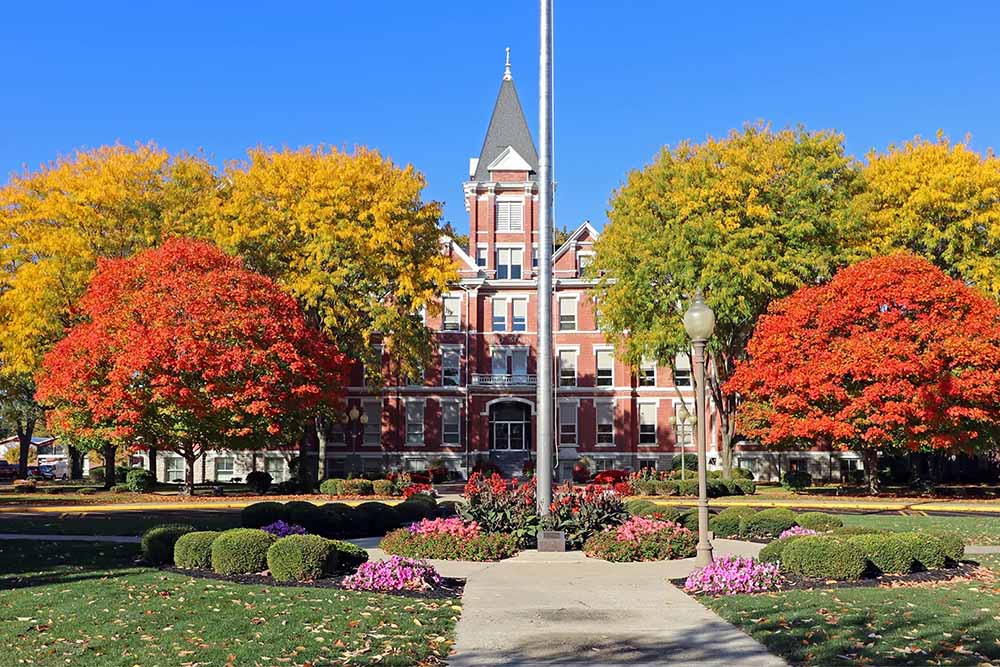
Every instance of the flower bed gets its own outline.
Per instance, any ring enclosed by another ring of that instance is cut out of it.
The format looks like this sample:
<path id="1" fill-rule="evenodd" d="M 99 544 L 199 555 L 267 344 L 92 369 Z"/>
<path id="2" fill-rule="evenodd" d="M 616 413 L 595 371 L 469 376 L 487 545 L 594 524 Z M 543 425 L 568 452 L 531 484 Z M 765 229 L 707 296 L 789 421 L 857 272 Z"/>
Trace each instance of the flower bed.
<path id="1" fill-rule="evenodd" d="M 518 537 L 505 533 L 484 533 L 476 522 L 466 522 L 459 518 L 425 520 L 387 534 L 379 545 L 386 553 L 413 558 L 429 558 L 445 560 L 496 561 L 511 557 L 518 553 L 520 547 Z"/>
<path id="2" fill-rule="evenodd" d="M 393 556 L 386 560 L 363 563 L 355 573 L 345 578 L 343 582 L 344 587 L 353 590 L 388 592 L 403 591 L 425 591 L 439 587 L 442 583 L 442 579 L 435 569 L 424 561 L 410 559 L 398 556 Z"/>
<path id="3" fill-rule="evenodd" d="M 696 539 L 692 531 L 674 523 L 638 516 L 634 516 L 621 525 L 604 531 L 589 538 L 584 545 L 584 551 L 587 556 L 615 562 L 655 561 L 691 557 L 695 554 Z"/>
<path id="4" fill-rule="evenodd" d="M 761 563 L 751 558 L 729 557 L 722 557 L 712 563 L 693 572 L 685 581 L 684 588 L 685 592 L 715 595 L 723 595 L 743 593 L 757 593 L 779 588 L 784 580 L 776 563 Z"/>

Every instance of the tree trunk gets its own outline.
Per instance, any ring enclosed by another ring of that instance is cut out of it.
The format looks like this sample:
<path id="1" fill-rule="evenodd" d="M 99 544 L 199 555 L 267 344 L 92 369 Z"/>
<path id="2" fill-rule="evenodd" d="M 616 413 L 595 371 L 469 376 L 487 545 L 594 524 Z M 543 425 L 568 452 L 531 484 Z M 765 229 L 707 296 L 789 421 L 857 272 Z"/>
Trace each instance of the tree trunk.
<path id="1" fill-rule="evenodd" d="M 198 457 L 192 453 L 184 455 L 186 465 L 184 491 L 187 495 L 192 496 L 194 495 L 194 478 L 195 464 Z"/>
<path id="2" fill-rule="evenodd" d="M 83 476 L 83 453 L 78 449 L 68 445 L 69 465 L 70 470 L 69 473 L 70 479 L 75 480 L 81 480 Z"/>
<path id="3" fill-rule="evenodd" d="M 321 482 L 327 478 L 327 451 L 328 441 L 326 428 L 327 424 L 323 416 L 317 415 L 315 418 L 315 425 L 317 440 L 318 463 L 317 464 L 317 481 Z"/>
<path id="4" fill-rule="evenodd" d="M 148 470 L 152 475 L 154 482 L 157 480 L 157 449 L 154 447 L 148 447 Z"/>
<path id="5" fill-rule="evenodd" d="M 874 449 L 864 449 L 863 456 L 866 477 L 869 493 L 873 495 L 878 495 L 879 489 L 878 452 Z"/>
<path id="6" fill-rule="evenodd" d="M 29 418 L 23 423 L 18 419 L 16 425 L 17 434 L 19 442 L 19 447 L 18 478 L 23 479 L 27 478 L 27 472 L 30 449 L 35 421 L 34 419 Z"/>
<path id="7" fill-rule="evenodd" d="M 115 459 L 116 447 L 113 445 L 105 445 L 103 448 L 105 475 L 104 489 L 111 489 L 116 482 Z"/>

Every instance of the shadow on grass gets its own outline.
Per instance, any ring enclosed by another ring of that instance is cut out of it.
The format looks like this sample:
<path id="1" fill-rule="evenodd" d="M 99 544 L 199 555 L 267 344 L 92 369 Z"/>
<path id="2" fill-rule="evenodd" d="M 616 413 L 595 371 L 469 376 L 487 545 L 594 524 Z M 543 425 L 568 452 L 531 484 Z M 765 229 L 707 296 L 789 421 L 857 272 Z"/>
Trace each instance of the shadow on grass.
<path id="1" fill-rule="evenodd" d="M 79 535 L 140 535 L 148 529 L 158 524 L 169 523 L 188 523 L 202 530 L 222 530 L 240 526 L 240 510 L 215 508 L 211 509 L 187 509 L 134 512 L 93 512 L 57 514 L 0 513 L 0 533 Z"/>

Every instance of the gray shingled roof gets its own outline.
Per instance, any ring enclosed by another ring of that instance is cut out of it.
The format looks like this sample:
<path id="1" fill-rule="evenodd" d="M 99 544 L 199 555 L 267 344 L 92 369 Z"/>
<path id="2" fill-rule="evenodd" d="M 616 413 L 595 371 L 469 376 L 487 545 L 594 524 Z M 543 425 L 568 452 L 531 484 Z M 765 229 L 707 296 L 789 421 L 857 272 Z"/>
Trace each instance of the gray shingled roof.
<path id="1" fill-rule="evenodd" d="M 532 166 L 531 180 L 537 180 L 538 156 L 533 139 L 525 118 L 513 80 L 503 79 L 473 180 L 481 182 L 491 180 L 487 168 L 509 145 Z"/>

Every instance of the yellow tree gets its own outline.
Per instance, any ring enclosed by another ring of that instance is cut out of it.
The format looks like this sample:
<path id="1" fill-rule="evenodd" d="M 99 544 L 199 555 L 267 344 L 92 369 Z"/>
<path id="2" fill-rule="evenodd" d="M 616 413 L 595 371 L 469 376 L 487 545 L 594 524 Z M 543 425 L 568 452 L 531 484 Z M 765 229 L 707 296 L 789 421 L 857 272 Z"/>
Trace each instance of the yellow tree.
<path id="1" fill-rule="evenodd" d="M 453 276 L 452 264 L 440 253 L 440 204 L 421 200 L 425 178 L 411 166 L 399 167 L 376 151 L 361 148 L 352 153 L 325 147 L 308 147 L 296 150 L 250 150 L 247 160 L 228 164 L 215 221 L 214 238 L 220 246 L 243 257 L 249 267 L 275 279 L 297 298 L 310 320 L 331 336 L 340 350 L 376 369 L 373 347 L 376 339 L 407 373 L 419 369 L 430 355 L 430 336 L 422 314 L 437 310 L 440 296 Z M 321 477 L 325 472 L 326 421 L 320 416 L 316 420 Z"/>
<path id="2" fill-rule="evenodd" d="M 866 191 L 856 199 L 859 215 L 865 220 L 864 233 L 858 242 L 867 255 L 879 255 L 902 249 L 924 257 L 952 276 L 975 285 L 994 298 L 1000 298 L 1000 161 L 990 152 L 981 154 L 969 148 L 968 141 L 954 144 L 940 132 L 934 142 L 918 137 L 899 146 L 890 146 L 885 153 L 870 152 L 863 169 Z"/>
<path id="3" fill-rule="evenodd" d="M 126 257 L 171 236 L 204 235 L 203 215 L 217 190 L 217 177 L 211 165 L 203 157 L 187 155 L 173 156 L 153 143 L 133 147 L 114 145 L 64 156 L 40 169 L 13 176 L 0 190 L 0 224 L 5 242 L 0 249 L 0 412 L 11 417 L 21 440 L 21 471 L 23 475 L 32 431 L 41 411 L 33 400 L 33 378 L 43 357 L 73 321 L 73 304 L 83 293 L 100 257 Z"/>

